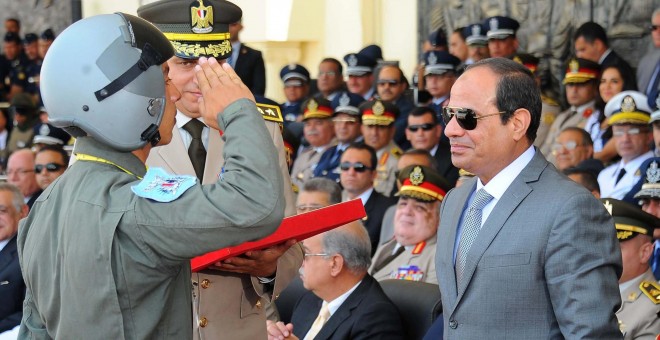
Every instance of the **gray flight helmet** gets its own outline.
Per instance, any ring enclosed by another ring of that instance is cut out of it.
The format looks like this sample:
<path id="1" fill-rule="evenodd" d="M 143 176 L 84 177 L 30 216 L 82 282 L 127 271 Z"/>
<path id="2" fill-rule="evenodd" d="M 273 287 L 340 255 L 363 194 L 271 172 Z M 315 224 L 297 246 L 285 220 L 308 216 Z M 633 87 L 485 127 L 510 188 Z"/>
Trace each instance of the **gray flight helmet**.
<path id="1" fill-rule="evenodd" d="M 138 17 L 121 13 L 115 13 L 90 17 L 79 21 L 70 26 L 57 37 L 48 51 L 41 70 L 41 94 L 52 125 L 62 128 L 75 137 L 88 136 L 117 150 L 126 152 L 142 148 L 148 142 L 155 146 L 160 139 L 158 130 L 165 108 L 166 100 L 164 75 L 160 65 L 168 60 L 174 53 L 172 46 L 165 36 L 152 24 Z"/>

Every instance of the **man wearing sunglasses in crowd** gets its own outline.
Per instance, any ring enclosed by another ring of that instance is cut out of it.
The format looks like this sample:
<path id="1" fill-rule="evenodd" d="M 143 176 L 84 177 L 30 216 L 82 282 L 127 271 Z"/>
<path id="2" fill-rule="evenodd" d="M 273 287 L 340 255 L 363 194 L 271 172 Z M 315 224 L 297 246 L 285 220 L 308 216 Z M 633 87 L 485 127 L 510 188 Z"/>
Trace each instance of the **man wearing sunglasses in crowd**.
<path id="1" fill-rule="evenodd" d="M 394 124 L 396 128 L 394 138 L 395 143 L 403 149 L 408 149 L 410 145 L 405 136 L 406 119 L 408 114 L 415 106 L 413 102 L 404 94 L 408 87 L 408 83 L 402 71 L 397 65 L 388 64 L 380 68 L 376 82 L 378 98 L 386 102 L 390 102 L 398 108 L 399 114 Z"/>
<path id="2" fill-rule="evenodd" d="M 605 115 L 611 128 L 616 150 L 622 159 L 602 170 L 598 176 L 598 180 L 603 198 L 614 198 L 622 200 L 640 180 L 642 176 L 639 168 L 646 159 L 653 157 L 653 151 L 649 150 L 654 138 L 649 125 L 651 109 L 647 102 L 647 97 L 642 93 L 635 91 L 624 91 L 611 98 L 605 108 Z"/>
<path id="3" fill-rule="evenodd" d="M 621 256 L 612 219 L 601 202 L 585 189 L 559 173 L 533 145 L 541 116 L 541 95 L 531 72 L 522 65 L 506 58 L 489 58 L 469 66 L 452 87 L 449 106 L 442 110 L 454 165 L 476 175 L 447 194 L 441 207 L 441 217 L 435 264 L 442 299 L 444 322 L 444 339 L 474 339 L 506 337 L 512 339 L 566 338 L 571 339 L 621 339 L 615 314 L 621 303 L 618 291 L 618 278 L 622 273 Z"/>
<path id="4" fill-rule="evenodd" d="M 428 151 L 433 157 L 436 164 L 436 171 L 448 181 L 453 188 L 459 176 L 457 168 L 453 166 L 448 142 L 444 142 L 441 138 L 444 128 L 438 121 L 438 117 L 435 112 L 429 107 L 418 107 L 413 109 L 408 117 L 408 125 L 406 131 L 406 136 L 414 149 L 420 149 Z"/>
<path id="5" fill-rule="evenodd" d="M 44 191 L 52 182 L 63 174 L 67 167 L 69 160 L 68 156 L 61 146 L 49 145 L 45 145 L 35 154 L 35 165 L 34 169 L 38 185 Z"/>
<path id="6" fill-rule="evenodd" d="M 388 208 L 396 203 L 396 198 L 392 197 L 387 197 L 374 190 L 374 182 L 377 176 L 374 165 L 377 161 L 376 153 L 373 148 L 363 143 L 354 143 L 349 146 L 343 154 L 341 158 L 341 162 L 339 166 L 341 171 L 340 178 L 341 184 L 344 190 L 344 200 L 350 200 L 359 198 L 364 206 L 366 212 L 366 216 L 362 221 L 369 234 L 371 245 L 371 256 L 375 253 L 379 241 L 381 226 L 383 222 L 383 216 Z"/>
<path id="7" fill-rule="evenodd" d="M 379 100 L 365 102 L 359 106 L 362 119 L 362 125 L 361 129 L 365 144 L 376 150 L 378 161 L 376 166 L 377 176 L 374 183 L 375 190 L 386 196 L 392 196 L 396 189 L 395 187 L 396 177 L 395 173 L 398 160 L 402 153 L 401 149 L 393 140 L 395 133 L 395 122 L 399 114 L 398 108 L 390 102 Z"/>

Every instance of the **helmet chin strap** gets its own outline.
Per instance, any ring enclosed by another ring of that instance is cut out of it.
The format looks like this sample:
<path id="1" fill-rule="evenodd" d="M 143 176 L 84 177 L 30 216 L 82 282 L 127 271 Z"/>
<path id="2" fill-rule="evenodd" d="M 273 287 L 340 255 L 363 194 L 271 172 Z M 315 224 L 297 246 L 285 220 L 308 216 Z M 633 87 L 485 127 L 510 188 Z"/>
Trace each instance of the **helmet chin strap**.
<path id="1" fill-rule="evenodd" d="M 159 65 L 165 62 L 165 58 L 154 48 L 149 43 L 145 43 L 141 52 L 140 59 L 130 68 L 117 78 L 103 88 L 95 92 L 94 93 L 99 102 L 118 92 L 138 77 L 141 73 L 146 71 L 150 66 Z"/>
<path id="2" fill-rule="evenodd" d="M 156 146 L 161 139 L 161 137 L 159 131 L 159 127 L 155 124 L 151 124 L 146 130 L 142 132 L 141 136 L 141 140 L 148 141 L 152 146 Z"/>

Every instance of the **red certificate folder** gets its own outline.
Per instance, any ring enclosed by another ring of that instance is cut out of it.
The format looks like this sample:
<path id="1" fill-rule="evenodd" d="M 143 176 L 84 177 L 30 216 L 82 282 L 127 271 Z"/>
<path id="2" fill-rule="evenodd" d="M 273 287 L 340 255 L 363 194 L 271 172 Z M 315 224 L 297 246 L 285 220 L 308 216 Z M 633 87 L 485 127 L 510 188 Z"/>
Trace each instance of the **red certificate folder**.
<path id="1" fill-rule="evenodd" d="M 350 201 L 337 204 L 315 210 L 305 213 L 284 218 L 281 224 L 274 233 L 260 240 L 248 242 L 235 246 L 221 249 L 193 258 L 191 262 L 192 271 L 194 272 L 202 270 L 211 265 L 222 260 L 239 255 L 251 250 L 257 250 L 270 247 L 284 242 L 288 240 L 293 239 L 300 241 L 359 219 L 365 217 L 366 213 L 360 199 L 355 199 Z"/>

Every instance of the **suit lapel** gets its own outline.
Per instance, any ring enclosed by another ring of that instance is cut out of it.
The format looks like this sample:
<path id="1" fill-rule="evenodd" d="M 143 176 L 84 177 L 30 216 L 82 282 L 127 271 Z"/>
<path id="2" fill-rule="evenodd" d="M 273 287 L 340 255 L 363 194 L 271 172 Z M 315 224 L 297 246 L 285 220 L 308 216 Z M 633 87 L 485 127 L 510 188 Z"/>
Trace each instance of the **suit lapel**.
<path id="1" fill-rule="evenodd" d="M 16 241 L 17 236 L 13 236 L 12 238 L 5 246 L 0 252 L 0 272 L 11 263 L 15 256 L 17 256 L 16 251 L 17 248 Z"/>
<path id="2" fill-rule="evenodd" d="M 313 303 L 312 310 L 305 314 L 299 322 L 297 322 L 296 327 L 301 333 L 296 332 L 302 340 L 309 331 L 314 322 L 318 315 L 322 305 L 322 300 L 315 295 L 310 291 L 309 294 L 311 294 L 313 299 L 312 303 Z"/>
<path id="3" fill-rule="evenodd" d="M 532 190 L 528 183 L 538 180 L 541 173 L 548 163 L 538 150 L 534 157 L 511 184 L 497 203 L 488 217 L 468 253 L 464 274 L 465 276 L 461 286 L 457 288 L 457 295 L 456 304 L 459 303 L 469 284 L 477 266 L 486 250 L 490 245 L 512 213 Z"/>
<path id="4" fill-rule="evenodd" d="M 158 154 L 162 159 L 165 164 L 169 167 L 171 172 L 177 174 L 190 174 L 194 176 L 195 172 L 184 145 L 178 128 L 175 126 L 173 129 L 172 140 L 168 146 L 158 147 Z"/>
<path id="5" fill-rule="evenodd" d="M 209 134 L 208 148 L 203 179 L 203 184 L 215 183 L 218 179 L 220 173 L 224 162 L 223 157 L 223 149 L 224 143 L 218 130 L 210 129 Z"/>
<path id="6" fill-rule="evenodd" d="M 372 284 L 373 280 L 370 276 L 366 275 L 358 286 L 348 297 L 335 313 L 331 317 L 322 328 L 315 338 L 317 340 L 330 339 L 338 327 L 347 319 L 351 316 L 353 310 L 358 307 L 362 300 L 364 298 Z"/>

